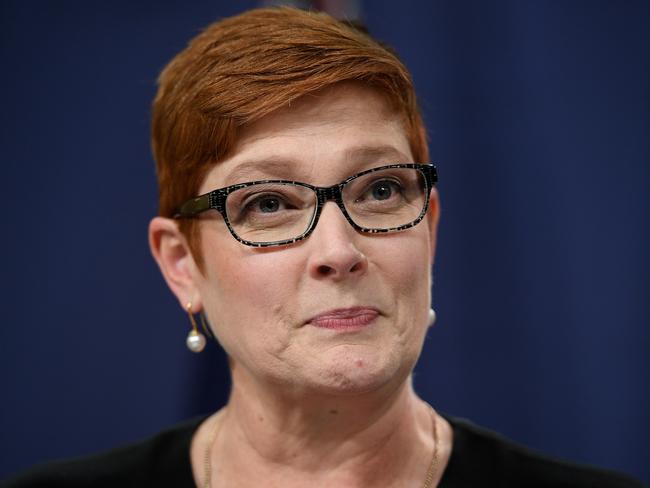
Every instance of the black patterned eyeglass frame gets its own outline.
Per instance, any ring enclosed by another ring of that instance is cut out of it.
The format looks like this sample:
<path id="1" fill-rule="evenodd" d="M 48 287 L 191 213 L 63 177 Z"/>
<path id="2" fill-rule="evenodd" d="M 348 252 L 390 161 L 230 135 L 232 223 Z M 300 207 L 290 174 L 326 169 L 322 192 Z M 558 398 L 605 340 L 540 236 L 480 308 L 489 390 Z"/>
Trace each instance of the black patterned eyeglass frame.
<path id="1" fill-rule="evenodd" d="M 422 221 L 428 210 L 430 193 L 438 180 L 436 167 L 432 164 L 416 163 L 399 163 L 373 168 L 355 174 L 338 183 L 328 187 L 319 187 L 302 182 L 287 180 L 259 180 L 231 185 L 226 187 L 213 190 L 185 202 L 179 207 L 173 218 L 178 219 L 193 218 L 208 210 L 213 209 L 221 214 L 232 236 L 239 242 L 245 245 L 259 248 L 289 245 L 305 239 L 312 233 L 316 226 L 325 203 L 331 200 L 335 202 L 347 220 L 354 229 L 362 233 L 371 234 L 397 232 L 413 227 Z M 311 221 L 307 229 L 301 234 L 295 238 L 268 242 L 254 242 L 248 241 L 238 236 L 232 227 L 226 211 L 226 199 L 230 193 L 240 189 L 259 184 L 289 184 L 309 188 L 317 194 L 317 204 Z M 425 199 L 422 211 L 417 218 L 406 224 L 390 228 L 365 228 L 355 223 L 348 213 L 343 202 L 342 192 L 344 187 L 350 182 L 362 176 L 375 172 L 394 168 L 400 168 L 415 169 L 423 173 L 425 185 Z"/>

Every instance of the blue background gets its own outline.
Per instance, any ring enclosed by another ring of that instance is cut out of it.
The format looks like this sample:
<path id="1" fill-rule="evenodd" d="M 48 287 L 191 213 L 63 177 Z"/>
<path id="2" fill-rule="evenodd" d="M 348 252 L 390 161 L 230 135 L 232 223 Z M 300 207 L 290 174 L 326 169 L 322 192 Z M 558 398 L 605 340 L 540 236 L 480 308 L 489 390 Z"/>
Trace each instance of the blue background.
<path id="1" fill-rule="evenodd" d="M 625 471 L 650 483 L 648 447 L 650 399 L 650 260 L 650 157 L 650 3 L 638 1 L 413 1 L 365 1 L 362 15 L 374 35 L 397 48 L 413 73 L 430 134 L 432 160 L 438 162 L 443 207 L 433 295 L 439 321 L 430 333 L 415 376 L 416 390 L 441 411 L 469 418 L 529 446 L 562 457 Z M 4 2 L 0 5 L 1 180 L 3 210 L 1 367 L 0 478 L 39 461 L 88 453 L 141 438 L 183 418 L 216 409 L 225 401 L 229 384 L 226 362 L 216 346 L 198 357 L 186 351 L 187 318 L 165 286 L 148 252 L 146 223 L 156 212 L 156 185 L 148 138 L 150 107 L 159 70 L 202 26 L 259 2 Z"/>

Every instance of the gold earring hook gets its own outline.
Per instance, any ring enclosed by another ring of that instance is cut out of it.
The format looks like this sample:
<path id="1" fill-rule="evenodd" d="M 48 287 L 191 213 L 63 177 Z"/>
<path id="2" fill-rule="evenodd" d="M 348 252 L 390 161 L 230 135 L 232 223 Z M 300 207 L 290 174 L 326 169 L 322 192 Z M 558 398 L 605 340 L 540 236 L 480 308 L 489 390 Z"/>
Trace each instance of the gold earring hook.
<path id="1" fill-rule="evenodd" d="M 198 333 L 198 329 L 192 310 L 192 302 L 188 302 L 186 306 L 186 309 L 192 326 L 194 331 Z"/>
<path id="2" fill-rule="evenodd" d="M 203 311 L 199 311 L 199 315 L 201 323 L 201 327 L 208 337 L 214 338 L 214 337 L 208 325 Z M 186 310 L 190 319 L 192 327 L 194 331 L 198 332 L 198 327 L 194 317 L 193 311 L 192 310 L 193 306 L 192 302 L 188 302 L 186 306 Z"/>

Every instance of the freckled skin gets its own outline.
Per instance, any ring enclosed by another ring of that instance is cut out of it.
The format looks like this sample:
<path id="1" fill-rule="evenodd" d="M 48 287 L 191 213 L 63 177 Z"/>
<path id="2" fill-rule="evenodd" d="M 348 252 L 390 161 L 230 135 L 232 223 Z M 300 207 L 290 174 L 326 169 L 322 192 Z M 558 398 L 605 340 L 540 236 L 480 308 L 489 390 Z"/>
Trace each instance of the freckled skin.
<path id="1" fill-rule="evenodd" d="M 195 276 L 202 302 L 216 336 L 239 370 L 267 384 L 285 385 L 296 391 L 336 394 L 357 394 L 380 388 L 390 382 L 401 384 L 410 373 L 420 353 L 425 334 L 430 300 L 430 273 L 436 226 L 427 220 L 403 232 L 380 235 L 363 235 L 354 231 L 335 204 L 329 201 L 325 206 L 317 227 L 308 239 L 286 247 L 261 249 L 245 246 L 233 239 L 220 216 L 213 215 L 201 220 L 202 246 L 206 267 L 204 274 Z M 247 161 L 272 155 L 284 157 L 293 164 L 294 179 L 321 186 L 331 185 L 362 169 L 398 162 L 412 162 L 411 152 L 400 119 L 390 111 L 383 97 L 372 89 L 354 84 L 343 84 L 297 102 L 290 107 L 270 115 L 245 129 L 232 156 L 212 169 L 200 189 L 201 193 L 223 186 L 230 172 Z M 310 317 L 332 309 L 359 305 L 376 307 L 381 313 L 372 324 L 355 333 L 339 333 L 306 324 Z M 404 160 L 353 161 L 347 156 L 349 148 L 364 146 L 392 146 Z M 322 269 L 337 269 L 339 274 L 324 275 Z"/>

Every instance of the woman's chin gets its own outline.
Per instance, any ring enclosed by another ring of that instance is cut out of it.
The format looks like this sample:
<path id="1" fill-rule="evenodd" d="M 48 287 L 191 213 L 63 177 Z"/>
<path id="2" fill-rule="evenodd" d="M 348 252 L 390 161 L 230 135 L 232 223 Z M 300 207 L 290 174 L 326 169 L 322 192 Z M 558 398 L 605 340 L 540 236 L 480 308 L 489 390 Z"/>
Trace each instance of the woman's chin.
<path id="1" fill-rule="evenodd" d="M 304 376 L 306 387 L 310 382 L 313 390 L 317 390 L 324 394 L 337 395 L 360 395 L 381 390 L 392 384 L 401 384 L 410 370 L 400 361 L 391 361 L 389 356 L 360 354 L 347 355 L 341 357 L 329 358 L 321 363 L 319 368 L 311 374 Z"/>
<path id="2" fill-rule="evenodd" d="M 247 367 L 241 369 L 236 366 L 239 361 L 235 361 L 231 371 L 235 377 L 246 371 L 250 372 L 249 379 L 256 378 L 252 383 L 262 382 L 268 386 L 267 391 L 296 397 L 314 395 L 351 396 L 399 388 L 407 379 L 418 358 L 419 348 L 406 349 L 388 344 L 381 346 L 370 343 L 353 344 L 347 343 L 324 348 L 312 348 L 310 354 L 288 354 L 286 349 L 284 355 L 273 354 L 273 361 L 250 361 L 246 363 Z M 233 382 L 238 384 L 251 383 L 243 378 L 233 378 Z"/>

